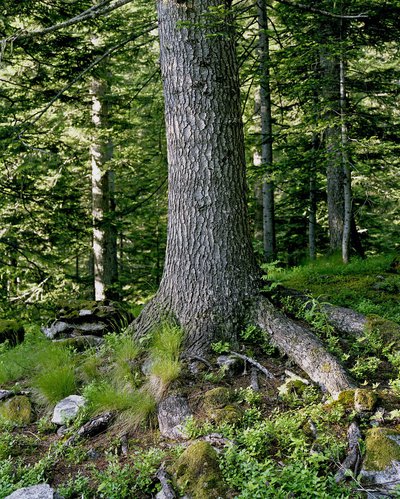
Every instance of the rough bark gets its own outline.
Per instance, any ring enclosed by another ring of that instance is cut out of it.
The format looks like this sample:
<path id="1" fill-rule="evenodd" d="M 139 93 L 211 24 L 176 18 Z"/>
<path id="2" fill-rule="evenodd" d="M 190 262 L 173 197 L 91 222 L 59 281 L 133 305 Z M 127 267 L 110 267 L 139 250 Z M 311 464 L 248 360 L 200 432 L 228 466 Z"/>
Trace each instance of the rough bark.
<path id="1" fill-rule="evenodd" d="M 324 390 L 335 396 L 342 391 L 351 388 L 355 386 L 353 381 L 335 357 L 328 353 L 319 339 L 310 331 L 299 325 L 285 316 L 280 312 L 265 298 L 260 298 L 254 310 L 254 322 L 268 334 L 275 345 L 298 365 L 302 368 L 307 375 Z"/>
<path id="2" fill-rule="evenodd" d="M 274 185 L 271 178 L 273 159 L 273 150 L 272 145 L 273 141 L 272 122 L 271 94 L 270 85 L 270 63 L 268 27 L 267 6 L 266 0 L 258 0 L 257 4 L 258 12 L 259 40 L 260 74 L 261 72 L 260 85 L 260 105 L 261 127 L 261 164 L 264 174 L 262 189 L 263 207 L 263 239 L 264 257 L 267 262 L 273 261 L 276 255 L 275 217 L 274 200 Z"/>
<path id="3" fill-rule="evenodd" d="M 220 4 L 219 0 L 197 0 L 181 3 L 174 0 L 158 1 L 161 66 L 164 88 L 169 172 L 169 215 L 166 258 L 164 272 L 157 295 L 143 312 L 136 325 L 138 335 L 142 334 L 158 319 L 169 313 L 186 329 L 187 351 L 199 355 L 217 338 L 233 340 L 245 314 L 247 304 L 256 295 L 259 275 L 252 250 L 247 220 L 244 145 L 238 75 L 233 33 L 227 18 L 225 27 L 204 16 L 209 8 Z"/>

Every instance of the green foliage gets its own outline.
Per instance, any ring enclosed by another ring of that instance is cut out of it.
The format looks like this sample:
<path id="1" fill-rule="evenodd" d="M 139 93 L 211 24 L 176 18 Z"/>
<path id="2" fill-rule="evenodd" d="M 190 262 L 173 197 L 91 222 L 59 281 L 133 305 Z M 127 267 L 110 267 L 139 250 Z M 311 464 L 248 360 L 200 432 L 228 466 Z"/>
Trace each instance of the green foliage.
<path id="1" fill-rule="evenodd" d="M 65 499 L 73 499 L 78 496 L 82 499 L 89 499 L 93 497 L 93 491 L 91 488 L 89 478 L 79 472 L 72 477 L 72 476 L 64 483 L 57 487 L 57 493 Z"/>
<path id="2" fill-rule="evenodd" d="M 157 449 L 151 449 L 144 452 L 135 452 L 131 462 L 125 464 L 121 464 L 116 454 L 108 453 L 108 465 L 106 469 L 100 472 L 94 469 L 94 476 L 98 478 L 99 484 L 96 490 L 100 497 L 110 499 L 122 499 L 132 497 L 132 493 L 150 493 L 154 492 L 154 476 L 164 456 L 163 452 Z"/>

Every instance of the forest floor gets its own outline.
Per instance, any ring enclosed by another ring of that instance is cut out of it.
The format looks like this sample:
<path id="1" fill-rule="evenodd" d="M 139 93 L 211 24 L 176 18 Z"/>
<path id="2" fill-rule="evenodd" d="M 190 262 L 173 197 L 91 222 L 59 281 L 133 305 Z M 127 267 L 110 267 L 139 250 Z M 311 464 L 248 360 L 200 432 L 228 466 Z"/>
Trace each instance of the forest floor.
<path id="1" fill-rule="evenodd" d="M 268 378 L 248 361 L 238 361 L 230 368 L 220 366 L 217 360 L 220 355 L 230 355 L 232 346 L 219 342 L 213 345 L 214 354 L 209 365 L 199 362 L 195 375 L 184 361 L 176 364 L 175 352 L 167 363 L 162 363 L 163 372 L 175 372 L 163 384 L 170 392 L 183 394 L 187 398 L 192 415 L 185 423 L 183 439 L 174 440 L 161 436 L 155 413 L 156 406 L 143 388 L 145 382 L 141 369 L 143 354 L 127 335 L 110 334 L 101 349 L 78 352 L 56 346 L 43 337 L 36 326 L 30 326 L 25 342 L 13 349 L 4 347 L 0 354 L 0 388 L 29 393 L 32 412 L 25 421 L 13 421 L 0 406 L 0 499 L 21 487 L 47 482 L 64 498 L 153 498 L 161 488 L 158 472 L 162 468 L 170 478 L 177 497 L 187 493 L 195 498 L 230 497 L 253 498 L 311 498 L 383 497 L 361 481 L 357 472 L 348 471 L 346 479 L 336 484 L 335 477 L 348 451 L 347 432 L 350 424 L 356 421 L 363 435 L 378 424 L 397 432 L 400 426 L 400 354 L 395 337 L 390 343 L 377 325 L 358 337 L 342 337 L 328 324 L 319 304 L 325 302 L 352 308 L 373 318 L 378 316 L 400 324 L 400 276 L 397 269 L 389 267 L 393 257 L 376 257 L 365 261 L 354 261 L 348 267 L 330 259 L 287 270 L 269 265 L 267 287 L 271 296 L 280 285 L 309 294 L 308 307 L 292 298 L 279 301 L 279 306 L 295 319 L 311 326 L 331 351 L 341 360 L 362 389 L 374 394 L 376 404 L 360 412 L 354 407 L 354 393 L 349 393 L 335 401 L 311 382 L 291 361 L 284 357 L 251 325 L 242 333 L 237 351 L 264 366 L 274 377 Z M 59 399 L 72 393 L 83 394 L 89 403 L 78 418 L 60 431 L 51 421 L 52 409 Z M 105 411 L 112 411 L 115 416 L 112 425 L 98 435 L 65 443 L 84 423 Z M 190 451 L 200 442 L 207 442 L 209 448 L 193 458 L 209 471 L 208 482 L 201 481 L 199 470 L 190 472 Z M 398 497 L 393 489 L 388 496 Z"/>

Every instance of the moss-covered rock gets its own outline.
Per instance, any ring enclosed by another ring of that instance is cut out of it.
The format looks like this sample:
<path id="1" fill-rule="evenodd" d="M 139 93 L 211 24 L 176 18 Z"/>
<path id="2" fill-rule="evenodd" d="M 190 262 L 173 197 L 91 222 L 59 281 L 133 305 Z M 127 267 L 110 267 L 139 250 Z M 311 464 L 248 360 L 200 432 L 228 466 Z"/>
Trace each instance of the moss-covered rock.
<path id="1" fill-rule="evenodd" d="M 0 404 L 0 416 L 5 419 L 19 424 L 27 424 L 31 422 L 32 416 L 32 409 L 31 404 L 28 397 L 23 395 L 19 395 L 11 398 L 5 401 Z"/>
<path id="2" fill-rule="evenodd" d="M 204 393 L 203 398 L 203 408 L 206 413 L 224 407 L 232 401 L 234 397 L 234 392 L 228 388 L 222 387 L 218 387 L 208 391 Z"/>
<path id="3" fill-rule="evenodd" d="M 3 343 L 8 340 L 9 343 L 12 347 L 19 343 L 23 342 L 25 334 L 25 330 L 21 324 L 15 320 L 0 320 L 0 343 Z"/>
<path id="4" fill-rule="evenodd" d="M 375 407 L 378 399 L 378 395 L 374 390 L 368 389 L 356 389 L 354 395 L 354 407 L 357 412 L 372 411 Z"/>
<path id="5" fill-rule="evenodd" d="M 217 453 L 208 442 L 200 441 L 194 443 L 187 448 L 179 458 L 172 468 L 178 487 L 186 494 L 195 499 L 215 499 L 219 497 L 225 497 L 226 491 L 221 474 L 218 463 Z"/>
<path id="6" fill-rule="evenodd" d="M 339 393 L 338 398 L 337 396 L 336 402 L 341 405 L 345 408 L 352 409 L 354 406 L 355 390 L 351 389 L 349 390 L 345 390 Z"/>
<path id="7" fill-rule="evenodd" d="M 296 378 L 290 378 L 285 381 L 285 383 L 279 386 L 278 390 L 280 397 L 284 399 L 292 395 L 301 396 L 308 385 L 300 379 Z"/>
<path id="8" fill-rule="evenodd" d="M 393 390 L 387 389 L 377 390 L 378 404 L 389 412 L 393 410 L 400 410 L 400 398 Z"/>
<path id="9" fill-rule="evenodd" d="M 400 483 L 400 432 L 390 429 L 377 427 L 368 431 L 365 442 L 366 447 L 364 463 L 360 474 L 363 483 L 384 484 L 387 489 L 393 488 Z"/>
<path id="10" fill-rule="evenodd" d="M 218 424 L 225 422 L 231 424 L 237 423 L 243 416 L 243 412 L 241 408 L 235 404 L 231 404 L 233 405 L 228 405 L 222 408 L 212 410 L 208 413 L 208 417 Z"/>

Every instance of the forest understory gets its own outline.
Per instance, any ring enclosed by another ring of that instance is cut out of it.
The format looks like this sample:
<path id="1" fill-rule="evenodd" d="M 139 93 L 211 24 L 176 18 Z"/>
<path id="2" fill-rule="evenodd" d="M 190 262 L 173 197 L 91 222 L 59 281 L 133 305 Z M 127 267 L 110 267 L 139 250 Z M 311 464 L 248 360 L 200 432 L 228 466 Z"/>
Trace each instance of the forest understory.
<path id="1" fill-rule="evenodd" d="M 385 449 L 385 437 L 399 434 L 400 416 L 399 290 L 400 276 L 390 268 L 391 258 L 376 257 L 365 261 L 356 260 L 346 267 L 333 259 L 285 270 L 270 264 L 265 292 L 275 304 L 298 324 L 311 329 L 354 379 L 354 388 L 335 393 L 333 397 L 286 356 L 282 355 L 260 328 L 251 324 L 241 333 L 238 346 L 218 341 L 212 345 L 213 354 L 206 359 L 185 359 L 182 355 L 182 333 L 177 326 L 162 324 L 144 349 L 121 330 L 106 335 L 101 345 L 84 350 L 52 342 L 33 324 L 29 324 L 24 342 L 12 348 L 4 344 L 0 358 L 0 387 L 15 394 L 1 403 L 0 470 L 0 498 L 24 486 L 47 483 L 64 498 L 152 498 L 162 489 L 168 498 L 186 494 L 194 498 L 223 497 L 327 497 L 398 497 L 391 483 L 377 483 L 368 473 L 375 466 L 382 470 L 400 457 L 397 448 Z M 71 394 L 83 395 L 87 403 L 76 418 L 64 425 L 51 423 L 55 403 Z M 362 329 L 344 332 L 332 326 L 332 310 L 344 312 L 348 302 L 365 321 Z M 172 399 L 172 408 L 184 400 L 181 420 L 174 421 L 172 433 L 159 418 L 162 402 Z M 90 433 L 81 430 L 105 414 L 105 423 Z"/>

